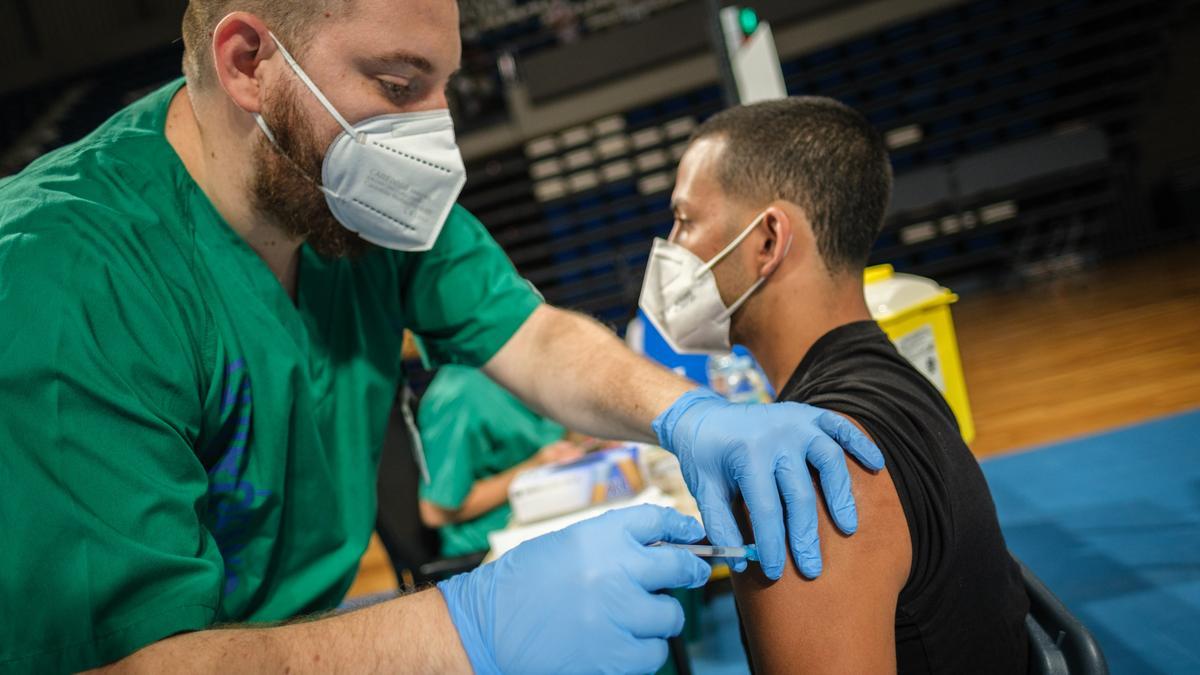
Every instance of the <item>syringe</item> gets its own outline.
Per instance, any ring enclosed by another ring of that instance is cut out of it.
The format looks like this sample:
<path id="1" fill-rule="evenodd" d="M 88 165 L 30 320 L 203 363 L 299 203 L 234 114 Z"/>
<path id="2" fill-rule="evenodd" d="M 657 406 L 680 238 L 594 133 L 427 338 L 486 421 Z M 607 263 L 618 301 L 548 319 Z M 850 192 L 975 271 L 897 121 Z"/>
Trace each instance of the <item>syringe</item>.
<path id="1" fill-rule="evenodd" d="M 758 561 L 757 547 L 753 544 L 738 547 L 734 546 L 720 546 L 693 544 L 685 544 L 666 542 L 655 542 L 650 546 L 667 546 L 681 549 L 702 557 L 741 558 L 751 561 Z"/>

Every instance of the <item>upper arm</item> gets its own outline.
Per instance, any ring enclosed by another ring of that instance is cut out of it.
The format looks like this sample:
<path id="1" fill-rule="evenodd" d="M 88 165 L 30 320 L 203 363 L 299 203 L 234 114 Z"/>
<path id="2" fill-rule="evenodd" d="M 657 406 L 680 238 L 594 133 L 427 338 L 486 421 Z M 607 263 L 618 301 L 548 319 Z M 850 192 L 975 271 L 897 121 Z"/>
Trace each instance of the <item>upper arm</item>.
<path id="1" fill-rule="evenodd" d="M 0 604 L 6 617 L 22 617 L 0 627 L 0 667 L 69 672 L 109 662 L 172 633 L 202 628 L 212 620 L 221 596 L 222 562 L 215 543 L 201 521 L 208 478 L 194 451 L 202 401 L 192 350 L 150 289 L 152 283 L 118 264 L 78 250 L 68 241 L 39 241 L 39 235 L 20 235 L 0 241 L 0 449 L 0 519 L 7 543 L 0 550 Z"/>
<path id="2" fill-rule="evenodd" d="M 734 589 L 756 671 L 765 673 L 786 672 L 894 672 L 896 667 L 894 626 L 897 598 L 909 574 L 911 550 L 907 523 L 888 469 L 873 475 L 848 458 L 853 492 L 859 516 L 859 528 L 854 536 L 845 536 L 833 524 L 823 499 L 819 497 L 818 528 L 824 572 L 814 580 L 805 579 L 790 560 L 780 581 L 769 582 L 755 564 L 734 579 Z M 741 523 L 745 535 L 752 534 L 744 517 Z"/>
<path id="3" fill-rule="evenodd" d="M 458 363 L 474 366 L 485 364 L 513 335 L 542 301 L 532 286 L 519 275 L 503 251 L 477 219 L 460 206 L 455 206 L 434 247 L 426 252 L 405 254 L 401 283 L 401 291 L 405 325 L 420 337 L 425 353 L 435 364 Z"/>
<path id="4" fill-rule="evenodd" d="M 553 383 L 550 378 L 533 377 L 530 368 L 539 361 L 528 358 L 532 354 L 545 354 L 547 345 L 561 344 L 570 339 L 564 331 L 569 331 L 574 324 L 575 317 L 562 309 L 545 304 L 536 308 L 510 339 L 483 367 L 483 371 L 498 384 L 517 396 L 531 409 L 541 414 L 547 414 L 545 385 Z"/>

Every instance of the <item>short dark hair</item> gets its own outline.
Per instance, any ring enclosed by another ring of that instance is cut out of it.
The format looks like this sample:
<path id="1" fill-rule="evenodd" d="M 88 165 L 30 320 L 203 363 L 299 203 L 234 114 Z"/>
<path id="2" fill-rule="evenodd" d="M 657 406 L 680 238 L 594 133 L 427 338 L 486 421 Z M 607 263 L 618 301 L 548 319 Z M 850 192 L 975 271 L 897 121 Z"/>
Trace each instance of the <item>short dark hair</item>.
<path id="1" fill-rule="evenodd" d="M 803 208 L 813 228 L 818 249 L 832 272 L 857 271 L 865 266 L 872 246 L 879 233 L 891 194 L 892 174 L 886 147 L 881 137 L 862 114 L 832 99 L 821 97 L 792 97 L 730 108 L 713 116 L 697 128 L 690 141 L 719 136 L 726 141 L 719 160 L 718 181 L 724 191 L 735 199 L 766 202 L 782 198 Z"/>

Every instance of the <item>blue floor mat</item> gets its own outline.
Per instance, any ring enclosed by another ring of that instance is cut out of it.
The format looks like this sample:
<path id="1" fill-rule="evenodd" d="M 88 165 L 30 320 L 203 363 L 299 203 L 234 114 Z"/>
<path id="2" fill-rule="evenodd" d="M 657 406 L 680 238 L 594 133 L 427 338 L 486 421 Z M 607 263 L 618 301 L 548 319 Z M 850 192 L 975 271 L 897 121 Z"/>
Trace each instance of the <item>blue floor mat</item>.
<path id="1" fill-rule="evenodd" d="M 983 462 L 983 468 L 991 488 L 1008 545 L 1096 635 L 1114 673 L 1200 673 L 1200 410 Z"/>

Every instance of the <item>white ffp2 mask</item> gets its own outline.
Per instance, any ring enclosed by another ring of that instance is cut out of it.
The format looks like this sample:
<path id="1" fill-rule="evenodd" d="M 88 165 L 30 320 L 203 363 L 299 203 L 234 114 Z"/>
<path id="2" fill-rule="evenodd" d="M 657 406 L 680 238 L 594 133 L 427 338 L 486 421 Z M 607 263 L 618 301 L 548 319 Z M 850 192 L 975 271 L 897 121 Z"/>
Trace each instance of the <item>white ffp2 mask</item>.
<path id="1" fill-rule="evenodd" d="M 337 111 L 277 38 L 272 36 L 284 59 L 302 82 L 343 129 L 326 151 L 323 164 L 321 189 L 334 218 L 367 241 L 389 249 L 405 251 L 423 251 L 432 248 L 466 180 L 465 168 L 456 141 L 451 117 L 447 109 L 421 112 L 388 114 L 373 117 L 352 125 Z M 255 114 L 256 123 L 274 144 L 275 136 L 260 115 Z"/>
<path id="2" fill-rule="evenodd" d="M 639 306 L 672 349 L 679 353 L 709 353 L 729 351 L 731 347 L 729 334 L 731 317 L 765 281 L 766 277 L 760 278 L 727 308 L 722 300 L 712 268 L 744 241 L 765 216 L 763 211 L 732 242 L 707 262 L 676 243 L 659 238 L 654 239 L 639 300 Z"/>

